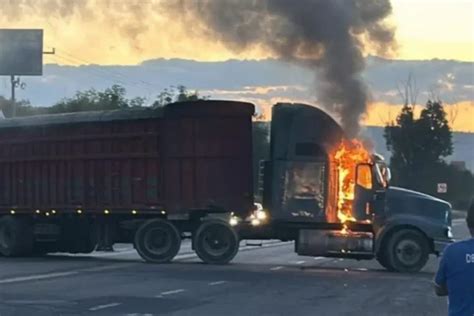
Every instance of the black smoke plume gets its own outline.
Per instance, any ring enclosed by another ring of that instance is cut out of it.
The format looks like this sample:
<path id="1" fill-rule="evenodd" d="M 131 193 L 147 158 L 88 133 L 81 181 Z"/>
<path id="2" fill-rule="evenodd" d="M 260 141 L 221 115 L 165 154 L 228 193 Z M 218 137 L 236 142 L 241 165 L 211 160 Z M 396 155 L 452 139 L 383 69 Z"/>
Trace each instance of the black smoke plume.
<path id="1" fill-rule="evenodd" d="M 164 16 L 175 21 L 179 21 L 190 37 L 203 35 L 221 42 L 227 47 L 237 52 L 256 47 L 263 48 L 277 57 L 293 63 L 299 63 L 314 70 L 317 75 L 316 88 L 320 104 L 337 115 L 349 135 L 354 136 L 358 135 L 360 119 L 367 110 L 368 90 L 361 77 L 361 73 L 365 67 L 364 53 L 368 52 L 387 53 L 394 47 L 394 31 L 384 22 L 391 12 L 390 0 L 146 0 L 3 0 L 0 15 L 12 21 L 25 16 L 40 16 L 67 21 L 74 16 L 79 16 L 86 24 L 88 20 L 103 20 L 121 33 L 130 44 L 136 47 L 140 34 L 153 27 L 155 17 Z"/>
<path id="2" fill-rule="evenodd" d="M 207 0 L 182 0 L 177 2 L 170 2 L 166 5 L 168 12 L 172 12 L 191 28 L 199 28 L 208 36 L 219 41 L 237 52 L 254 47 L 260 47 L 270 51 L 274 55 L 287 61 L 301 63 L 314 69 L 318 75 L 317 88 L 319 102 L 326 108 L 337 115 L 349 136 L 356 136 L 359 131 L 359 124 L 363 114 L 367 111 L 368 91 L 361 77 L 361 73 L 365 66 L 363 53 L 372 50 L 382 54 L 394 47 L 394 34 L 392 29 L 386 25 L 385 20 L 391 13 L 391 6 L 389 0 Z"/>

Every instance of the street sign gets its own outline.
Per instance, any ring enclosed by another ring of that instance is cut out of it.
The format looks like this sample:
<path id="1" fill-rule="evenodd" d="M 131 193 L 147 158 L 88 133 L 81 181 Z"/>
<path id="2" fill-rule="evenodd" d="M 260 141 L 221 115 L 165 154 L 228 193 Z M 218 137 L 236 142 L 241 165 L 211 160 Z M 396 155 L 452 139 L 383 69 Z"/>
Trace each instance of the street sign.
<path id="1" fill-rule="evenodd" d="M 437 193 L 447 193 L 447 183 L 438 183 L 437 186 Z"/>
<path id="2" fill-rule="evenodd" d="M 0 29 L 0 76 L 37 76 L 42 75 L 43 65 L 43 30 L 39 29 Z"/>

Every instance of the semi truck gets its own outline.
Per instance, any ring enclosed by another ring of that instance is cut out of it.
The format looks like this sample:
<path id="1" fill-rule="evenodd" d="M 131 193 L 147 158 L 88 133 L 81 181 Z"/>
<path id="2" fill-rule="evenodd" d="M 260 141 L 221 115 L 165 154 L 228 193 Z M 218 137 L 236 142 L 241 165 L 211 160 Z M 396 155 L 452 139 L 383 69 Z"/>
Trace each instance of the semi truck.
<path id="1" fill-rule="evenodd" d="M 234 101 L 199 100 L 175 103 L 156 109 L 147 108 L 34 116 L 0 120 L 0 255 L 8 257 L 38 255 L 52 252 L 89 253 L 95 250 L 98 244 L 131 243 L 146 262 L 162 263 L 171 261 L 178 253 L 183 239 L 191 239 L 193 249 L 202 261 L 212 264 L 230 263 L 238 251 L 242 239 L 277 239 L 294 242 L 296 254 L 304 256 L 322 256 L 367 259 L 376 258 L 386 269 L 403 272 L 415 272 L 423 268 L 430 254 L 439 254 L 451 240 L 451 207 L 449 203 L 424 194 L 391 186 L 389 169 L 382 157 L 373 154 L 369 160 L 354 163 L 353 197 L 345 202 L 340 198 L 341 185 L 333 153 L 335 146 L 346 138 L 342 129 L 328 114 L 315 107 L 302 104 L 278 104 L 273 107 L 271 127 L 269 159 L 261 163 L 259 192 L 254 192 L 252 162 L 252 120 L 255 110 L 254 104 Z M 340 207 L 345 203 L 351 210 L 350 218 L 341 218 Z M 256 195 L 263 197 L 257 204 Z"/>

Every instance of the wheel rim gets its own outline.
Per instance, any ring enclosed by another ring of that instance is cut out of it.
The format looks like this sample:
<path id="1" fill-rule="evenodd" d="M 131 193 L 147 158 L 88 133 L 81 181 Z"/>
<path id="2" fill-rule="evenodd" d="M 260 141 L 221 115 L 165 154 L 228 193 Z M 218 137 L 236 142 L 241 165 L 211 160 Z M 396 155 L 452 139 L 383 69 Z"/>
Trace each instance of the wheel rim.
<path id="1" fill-rule="evenodd" d="M 414 265 L 418 263 L 422 255 L 422 250 L 420 245 L 416 241 L 407 239 L 399 242 L 396 248 L 396 254 L 399 261 L 405 265 L 410 266 Z"/>
<path id="2" fill-rule="evenodd" d="M 214 257 L 222 256 L 228 252 L 231 247 L 231 238 L 227 229 L 227 228 L 214 225 L 209 227 L 206 231 L 203 236 L 203 247 L 206 253 Z"/>
<path id="3" fill-rule="evenodd" d="M 161 228 L 154 228 L 145 233 L 144 239 L 145 243 L 144 244 L 146 250 L 150 253 L 158 256 L 162 255 L 166 253 L 171 249 L 172 245 L 172 238 L 168 230 Z"/>

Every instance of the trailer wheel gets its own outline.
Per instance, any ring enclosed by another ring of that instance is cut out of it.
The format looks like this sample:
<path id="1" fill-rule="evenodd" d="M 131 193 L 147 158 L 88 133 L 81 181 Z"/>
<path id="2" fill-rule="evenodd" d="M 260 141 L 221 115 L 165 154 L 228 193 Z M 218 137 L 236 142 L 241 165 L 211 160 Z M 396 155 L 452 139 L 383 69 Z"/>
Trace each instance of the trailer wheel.
<path id="1" fill-rule="evenodd" d="M 389 267 L 398 272 L 406 272 L 411 273 L 420 271 L 425 265 L 429 257 L 429 245 L 425 236 L 416 230 L 410 229 L 404 229 L 394 233 L 387 242 L 387 263 Z"/>
<path id="2" fill-rule="evenodd" d="M 194 249 L 201 260 L 206 263 L 213 264 L 225 264 L 231 261 L 237 253 L 239 248 L 239 240 L 238 236 L 232 227 L 228 224 L 222 221 L 216 221 L 203 222 L 197 230 L 193 239 Z"/>
<path id="3" fill-rule="evenodd" d="M 155 263 L 165 263 L 170 261 L 178 254 L 181 244 L 181 236 L 179 231 L 171 222 L 160 219 L 148 220 L 140 226 L 135 235 L 134 244 L 136 249 L 139 254 L 146 262 Z"/>
<path id="4" fill-rule="evenodd" d="M 27 220 L 13 217 L 11 216 L 5 216 L 0 219 L 0 254 L 7 257 L 22 256 L 32 254 L 34 239 L 33 229 Z"/>

